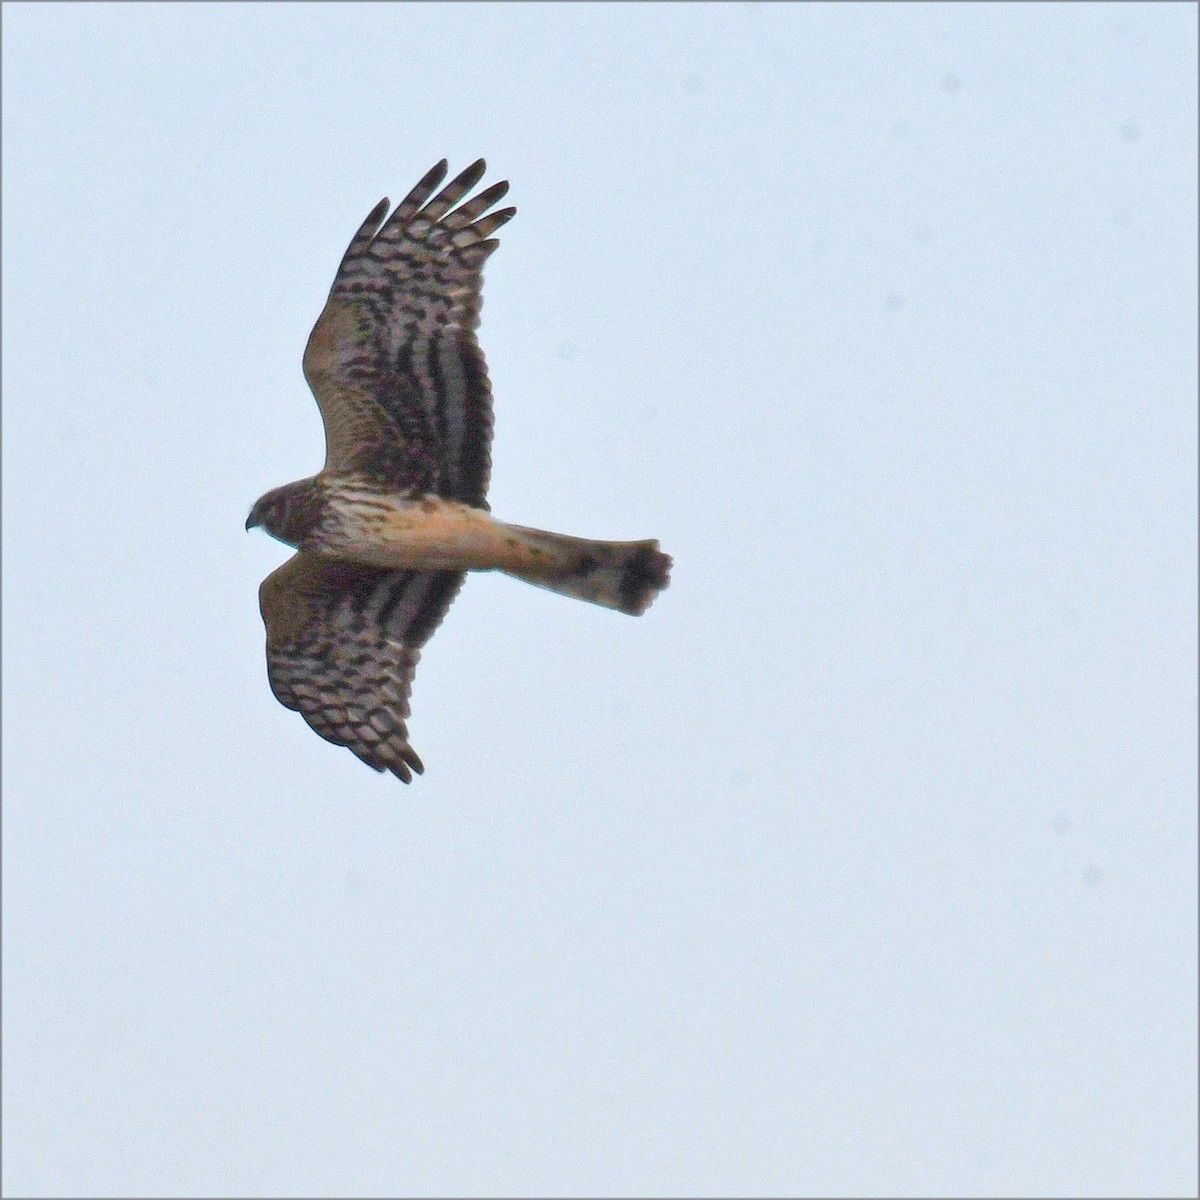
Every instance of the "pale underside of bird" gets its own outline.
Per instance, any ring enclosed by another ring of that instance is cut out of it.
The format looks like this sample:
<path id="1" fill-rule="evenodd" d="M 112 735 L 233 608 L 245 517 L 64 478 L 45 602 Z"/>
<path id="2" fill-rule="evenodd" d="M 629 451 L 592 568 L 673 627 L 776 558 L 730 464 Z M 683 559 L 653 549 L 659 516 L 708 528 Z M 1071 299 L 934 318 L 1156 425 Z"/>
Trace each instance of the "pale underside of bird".
<path id="1" fill-rule="evenodd" d="M 386 219 L 387 198 L 374 208 L 349 244 L 303 357 L 304 372 L 322 413 L 327 459 L 318 475 L 270 491 L 254 505 L 245 527 L 260 526 L 299 552 L 266 578 L 260 588 L 270 686 L 280 703 L 299 712 L 319 735 L 407 782 L 424 767 L 408 741 L 409 692 L 420 650 L 439 624 L 469 570 L 498 570 L 560 593 L 631 614 L 641 614 L 667 582 L 671 561 L 654 540 L 627 542 L 595 541 L 506 524 L 489 515 L 487 502 L 492 424 L 491 392 L 478 340 L 482 265 L 498 243 L 491 235 L 515 214 L 513 207 L 490 211 L 509 189 L 503 180 L 466 199 L 485 173 L 480 159 L 439 190 L 448 170 L 444 159 L 424 177 Z"/>

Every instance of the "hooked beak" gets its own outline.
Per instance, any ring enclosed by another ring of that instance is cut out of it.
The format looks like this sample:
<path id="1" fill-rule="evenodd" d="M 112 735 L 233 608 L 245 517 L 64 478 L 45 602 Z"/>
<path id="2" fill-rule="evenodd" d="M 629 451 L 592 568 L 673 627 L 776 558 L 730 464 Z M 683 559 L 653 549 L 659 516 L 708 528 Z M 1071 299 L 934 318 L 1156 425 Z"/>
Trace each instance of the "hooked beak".
<path id="1" fill-rule="evenodd" d="M 245 524 L 245 529 L 248 531 L 253 528 L 258 527 L 261 523 L 257 507 L 250 512 Z"/>

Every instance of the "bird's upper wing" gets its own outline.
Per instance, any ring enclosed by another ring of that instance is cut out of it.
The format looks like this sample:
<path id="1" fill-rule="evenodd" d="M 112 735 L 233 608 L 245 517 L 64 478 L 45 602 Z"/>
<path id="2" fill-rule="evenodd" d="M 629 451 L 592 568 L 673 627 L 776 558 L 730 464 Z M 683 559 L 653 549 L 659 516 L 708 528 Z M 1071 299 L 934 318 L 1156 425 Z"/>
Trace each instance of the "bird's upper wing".
<path id="1" fill-rule="evenodd" d="M 387 198 L 375 207 L 352 240 L 341 263 L 325 307 L 312 332 L 304 356 L 304 372 L 321 410 L 327 437 L 326 471 L 363 475 L 399 489 L 415 488 L 483 507 L 490 467 L 491 399 L 484 358 L 473 333 L 479 322 L 482 264 L 499 243 L 490 236 L 517 211 L 511 207 L 484 215 L 509 189 L 504 180 L 460 204 L 485 173 L 482 158 L 438 191 L 448 169 L 445 160 L 433 167 L 385 221 Z"/>
<path id="2" fill-rule="evenodd" d="M 337 562 L 301 551 L 268 576 L 260 587 L 260 607 L 266 628 L 269 684 L 283 706 L 299 711 L 313 729 L 329 741 L 346 747 L 378 771 L 390 770 L 405 782 L 424 770 L 420 759 L 410 745 L 405 722 L 409 712 L 408 696 L 420 649 L 440 622 L 463 581 L 461 572 L 395 571 Z"/>

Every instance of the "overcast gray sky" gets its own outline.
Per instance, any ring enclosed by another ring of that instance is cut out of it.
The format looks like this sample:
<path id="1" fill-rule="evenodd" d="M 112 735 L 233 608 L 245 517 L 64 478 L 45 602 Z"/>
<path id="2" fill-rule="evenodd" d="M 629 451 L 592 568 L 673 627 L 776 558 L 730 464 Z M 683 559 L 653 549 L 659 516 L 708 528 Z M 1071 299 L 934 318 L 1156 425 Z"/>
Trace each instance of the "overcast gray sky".
<path id="1" fill-rule="evenodd" d="M 1192 1193 L 1196 1178 L 1196 7 L 1189 5 L 90 6 L 3 6 L 4 1187 L 7 1195 L 748 1194 L 1166 1195 Z M 324 441 L 299 358 L 347 240 L 381 195 L 397 199 L 442 155 L 457 169 L 481 154 L 520 210 L 487 267 L 482 335 L 497 399 L 492 508 L 506 520 L 600 537 L 659 537 L 676 562 L 670 589 L 636 621 L 495 576 L 472 577 L 421 660 L 410 729 L 428 772 L 408 789 L 319 739 L 268 691 L 256 587 L 288 551 L 242 522 L 259 493 L 319 468 Z"/>

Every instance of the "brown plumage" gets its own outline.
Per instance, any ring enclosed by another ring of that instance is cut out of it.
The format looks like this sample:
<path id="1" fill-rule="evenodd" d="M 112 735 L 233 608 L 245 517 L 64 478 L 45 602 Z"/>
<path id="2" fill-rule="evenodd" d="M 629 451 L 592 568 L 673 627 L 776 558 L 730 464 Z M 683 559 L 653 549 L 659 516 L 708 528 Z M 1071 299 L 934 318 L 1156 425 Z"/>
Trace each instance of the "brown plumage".
<path id="1" fill-rule="evenodd" d="M 376 770 L 389 770 L 407 782 L 424 768 L 407 740 L 408 695 L 420 649 L 441 621 L 468 570 L 497 569 L 567 595 L 630 613 L 641 613 L 667 583 L 670 560 L 653 541 L 625 543 L 595 541 L 503 524 L 486 512 L 492 424 L 490 385 L 477 339 L 482 265 L 498 243 L 491 235 L 514 215 L 515 208 L 487 212 L 507 193 L 508 182 L 497 183 L 466 200 L 486 169 L 481 159 L 439 190 L 448 168 L 444 159 L 424 177 L 385 221 L 387 199 L 375 207 L 350 243 L 304 353 L 304 372 L 320 409 L 326 433 L 326 461 L 319 475 L 268 492 L 253 507 L 246 528 L 258 525 L 299 551 L 259 588 L 271 687 L 282 704 L 298 711 L 323 738 L 347 747 Z"/>

